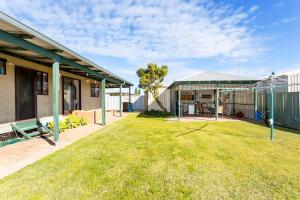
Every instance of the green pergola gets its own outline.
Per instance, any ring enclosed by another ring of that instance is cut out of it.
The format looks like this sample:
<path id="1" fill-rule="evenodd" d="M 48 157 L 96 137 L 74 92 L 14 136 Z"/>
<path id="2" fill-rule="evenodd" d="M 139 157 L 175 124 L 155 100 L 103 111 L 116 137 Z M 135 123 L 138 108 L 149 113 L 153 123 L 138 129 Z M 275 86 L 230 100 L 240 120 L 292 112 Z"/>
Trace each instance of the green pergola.
<path id="1" fill-rule="evenodd" d="M 178 119 L 180 119 L 181 115 L 181 99 L 179 98 L 182 90 L 216 90 L 216 99 L 220 98 L 219 97 L 219 93 L 222 91 L 229 91 L 227 92 L 234 91 L 232 92 L 239 91 L 253 91 L 253 90 L 252 86 L 258 82 L 258 80 L 179 80 L 180 81 L 175 81 L 168 87 L 174 89 L 179 92 L 178 93 Z M 204 73 L 204 77 L 209 76 L 215 76 L 213 75 L 220 76 L 224 74 L 219 73 L 209 72 L 202 72 Z M 219 103 L 220 102 L 216 101 L 216 120 L 218 120 L 218 115 Z M 254 100 L 255 104 L 254 107 L 257 107 L 257 101 L 255 96 Z M 247 87 L 238 87 L 235 85 L 244 85 Z M 203 78 L 200 76 L 201 77 L 196 77 L 199 79 Z M 227 77 L 233 79 L 234 77 L 235 76 L 231 77 Z M 223 75 L 228 76 L 227 73 Z M 215 78 L 211 77 L 211 79 Z M 254 110 L 255 114 L 256 110 Z M 189 79 L 189 76 L 188 78 L 185 79 Z"/>
<path id="2" fill-rule="evenodd" d="M 269 78 L 270 82 L 269 86 L 259 86 L 256 84 L 260 81 L 256 80 L 222 80 L 200 81 L 176 81 L 168 88 L 175 88 L 178 92 L 178 121 L 181 117 L 181 97 L 180 99 L 181 92 L 185 87 L 183 86 L 192 85 L 198 85 L 197 90 L 207 90 L 216 89 L 216 100 L 219 96 L 220 91 L 236 92 L 241 92 L 246 91 L 253 92 L 254 101 L 254 105 L 253 113 L 255 118 L 258 107 L 257 98 L 257 92 L 262 89 L 270 89 L 270 140 L 274 140 L 275 137 L 274 132 L 274 88 L 283 86 L 275 86 L 274 75 L 273 73 Z M 215 119 L 218 120 L 219 101 L 217 100 L 216 103 L 216 112 Z M 239 84 L 245 84 L 250 86 L 248 87 L 230 87 L 230 85 L 236 85 Z M 284 87 L 289 86 L 285 84 Z M 190 89 L 195 89 L 194 87 Z M 205 87 L 209 85 L 209 87 Z"/>
<path id="3" fill-rule="evenodd" d="M 53 74 L 53 118 L 55 130 L 54 133 L 54 139 L 57 143 L 59 135 L 59 72 L 60 70 L 79 75 L 88 77 L 95 80 L 101 81 L 101 92 L 102 96 L 101 100 L 102 108 L 102 124 L 106 125 L 105 94 L 105 88 L 114 88 L 119 87 L 121 92 L 123 87 L 128 87 L 130 91 L 131 83 L 125 80 L 103 68 L 72 51 L 42 34 L 36 31 L 16 20 L 1 12 L 0 13 L 0 23 L 1 27 L 0 32 L 0 52 L 9 55 L 27 60 L 47 66 L 52 68 Z M 122 97 L 120 94 L 120 113 L 122 113 Z"/>

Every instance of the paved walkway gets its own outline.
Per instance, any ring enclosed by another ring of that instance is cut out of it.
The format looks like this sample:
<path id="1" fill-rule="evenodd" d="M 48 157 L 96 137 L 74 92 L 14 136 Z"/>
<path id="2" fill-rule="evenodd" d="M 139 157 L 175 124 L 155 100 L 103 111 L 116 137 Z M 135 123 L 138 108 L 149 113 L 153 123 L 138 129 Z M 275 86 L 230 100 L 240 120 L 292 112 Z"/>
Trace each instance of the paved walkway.
<path id="1" fill-rule="evenodd" d="M 58 144 L 55 147 L 53 141 L 53 136 L 43 137 L 37 137 L 33 139 L 26 141 L 10 145 L 0 148 L 0 178 L 2 178 L 13 173 L 26 166 L 54 152 L 66 146 L 71 144 L 80 139 L 104 127 L 97 124 L 88 124 L 90 125 L 80 127 L 63 132 L 60 136 Z M 121 119 L 121 117 L 116 117 L 112 116 L 107 118 L 107 125 L 113 122 Z M 127 115 L 127 113 L 123 113 L 123 117 Z"/>

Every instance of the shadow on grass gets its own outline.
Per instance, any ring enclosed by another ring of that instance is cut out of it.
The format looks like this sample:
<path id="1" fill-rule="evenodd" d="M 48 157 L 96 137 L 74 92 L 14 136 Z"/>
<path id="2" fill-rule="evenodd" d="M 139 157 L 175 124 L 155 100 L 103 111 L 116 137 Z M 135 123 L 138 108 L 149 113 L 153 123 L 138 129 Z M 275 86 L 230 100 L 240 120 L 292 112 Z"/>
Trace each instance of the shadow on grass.
<path id="1" fill-rule="evenodd" d="M 174 117 L 171 114 L 171 113 L 161 111 L 157 111 L 151 110 L 153 111 L 147 111 L 143 113 L 141 113 L 136 117 L 143 118 L 165 118 Z"/>
<path id="2" fill-rule="evenodd" d="M 208 124 L 205 124 L 205 125 L 197 129 L 194 129 L 190 131 L 177 135 L 175 136 L 178 137 L 183 136 L 194 132 L 199 131 L 206 127 Z"/>
<path id="3" fill-rule="evenodd" d="M 141 118 L 169 118 L 174 117 L 171 113 L 159 111 L 150 110 L 152 111 L 147 111 L 143 113 L 141 113 L 136 117 Z M 300 131 L 295 129 L 293 129 L 286 127 L 276 125 L 275 127 L 275 131 L 278 130 L 291 133 L 300 135 Z M 247 122 L 264 127 L 269 128 L 271 128 L 262 122 L 258 122 L 254 120 L 244 119 L 240 119 L 238 120 Z M 239 134 L 227 134 L 230 135 L 234 135 L 238 137 L 246 137 L 259 138 L 263 138 L 265 137 L 260 137 L 250 136 Z M 198 130 L 200 130 L 206 126 L 208 125 L 206 123 L 206 125 L 198 129 L 193 130 L 186 133 L 180 135 L 183 135 L 194 132 Z M 177 135 L 176 137 L 178 137 Z"/>
<path id="4" fill-rule="evenodd" d="M 233 133 L 221 133 L 224 135 L 232 136 L 236 137 L 249 138 L 262 139 L 269 138 L 265 136 L 267 135 L 256 136 L 246 135 L 244 135 Z"/>
<path id="5" fill-rule="evenodd" d="M 278 130 L 292 133 L 296 134 L 300 134 L 300 130 L 298 130 L 282 126 L 276 125 L 275 126 L 275 131 Z M 246 121 L 263 127 L 271 129 L 269 128 L 271 127 L 262 122 L 258 122 L 253 120 L 248 120 Z"/>

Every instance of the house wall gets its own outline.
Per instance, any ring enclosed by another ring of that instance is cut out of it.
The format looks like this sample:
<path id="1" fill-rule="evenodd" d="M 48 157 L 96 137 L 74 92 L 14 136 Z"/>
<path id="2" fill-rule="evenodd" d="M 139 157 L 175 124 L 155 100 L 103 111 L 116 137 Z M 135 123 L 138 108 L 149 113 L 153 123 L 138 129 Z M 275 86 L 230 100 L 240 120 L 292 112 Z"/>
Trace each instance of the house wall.
<path id="1" fill-rule="evenodd" d="M 0 75 L 0 123 L 9 122 L 14 120 L 15 118 L 15 94 L 14 90 L 15 86 L 14 73 L 14 65 L 11 65 L 7 63 L 6 66 L 6 75 Z M 1 58 L 4 58 L 1 54 L 0 55 Z"/>
<path id="2" fill-rule="evenodd" d="M 288 76 L 288 84 L 291 86 L 288 86 L 288 92 L 300 92 L 300 73 L 295 73 L 297 74 L 292 74 Z"/>
<path id="3" fill-rule="evenodd" d="M 273 90 L 274 93 L 278 93 L 295 92 L 300 92 L 300 72 L 288 72 L 288 73 L 281 75 L 276 76 L 275 83 L 276 87 Z M 268 80 L 266 81 L 260 82 L 258 86 L 260 87 L 264 87 L 266 89 L 262 92 L 270 93 L 270 81 Z"/>
<path id="4" fill-rule="evenodd" d="M 37 95 L 37 117 L 40 118 L 41 117 L 52 116 L 52 68 L 31 62 L 18 58 L 6 55 L 0 53 L 0 58 L 3 58 L 7 60 L 7 75 L 0 75 L 0 123 L 4 123 L 11 122 L 15 121 L 15 66 L 19 66 L 21 67 L 28 68 L 48 73 L 48 95 Z M 98 81 L 77 75 L 62 71 L 60 71 L 60 79 L 59 102 L 59 111 L 62 115 L 62 76 L 73 78 L 81 81 L 81 110 L 90 110 L 97 109 L 101 108 L 101 92 L 99 97 L 91 97 L 90 92 L 90 84 L 95 83 L 99 84 L 101 90 L 101 83 Z"/>

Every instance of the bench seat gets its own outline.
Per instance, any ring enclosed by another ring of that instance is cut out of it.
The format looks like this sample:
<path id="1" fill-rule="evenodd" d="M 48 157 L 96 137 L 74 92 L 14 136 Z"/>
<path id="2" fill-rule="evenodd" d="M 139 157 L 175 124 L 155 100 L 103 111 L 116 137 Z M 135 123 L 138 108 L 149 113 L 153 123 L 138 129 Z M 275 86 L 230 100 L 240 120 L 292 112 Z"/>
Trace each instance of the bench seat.
<path id="1" fill-rule="evenodd" d="M 18 133 L 20 134 L 27 139 L 31 139 L 32 137 L 37 136 L 41 134 L 49 133 L 50 132 L 48 128 L 47 127 L 42 125 L 37 119 L 30 119 L 32 120 L 20 121 L 16 122 L 11 125 L 13 130 L 16 134 Z"/>

